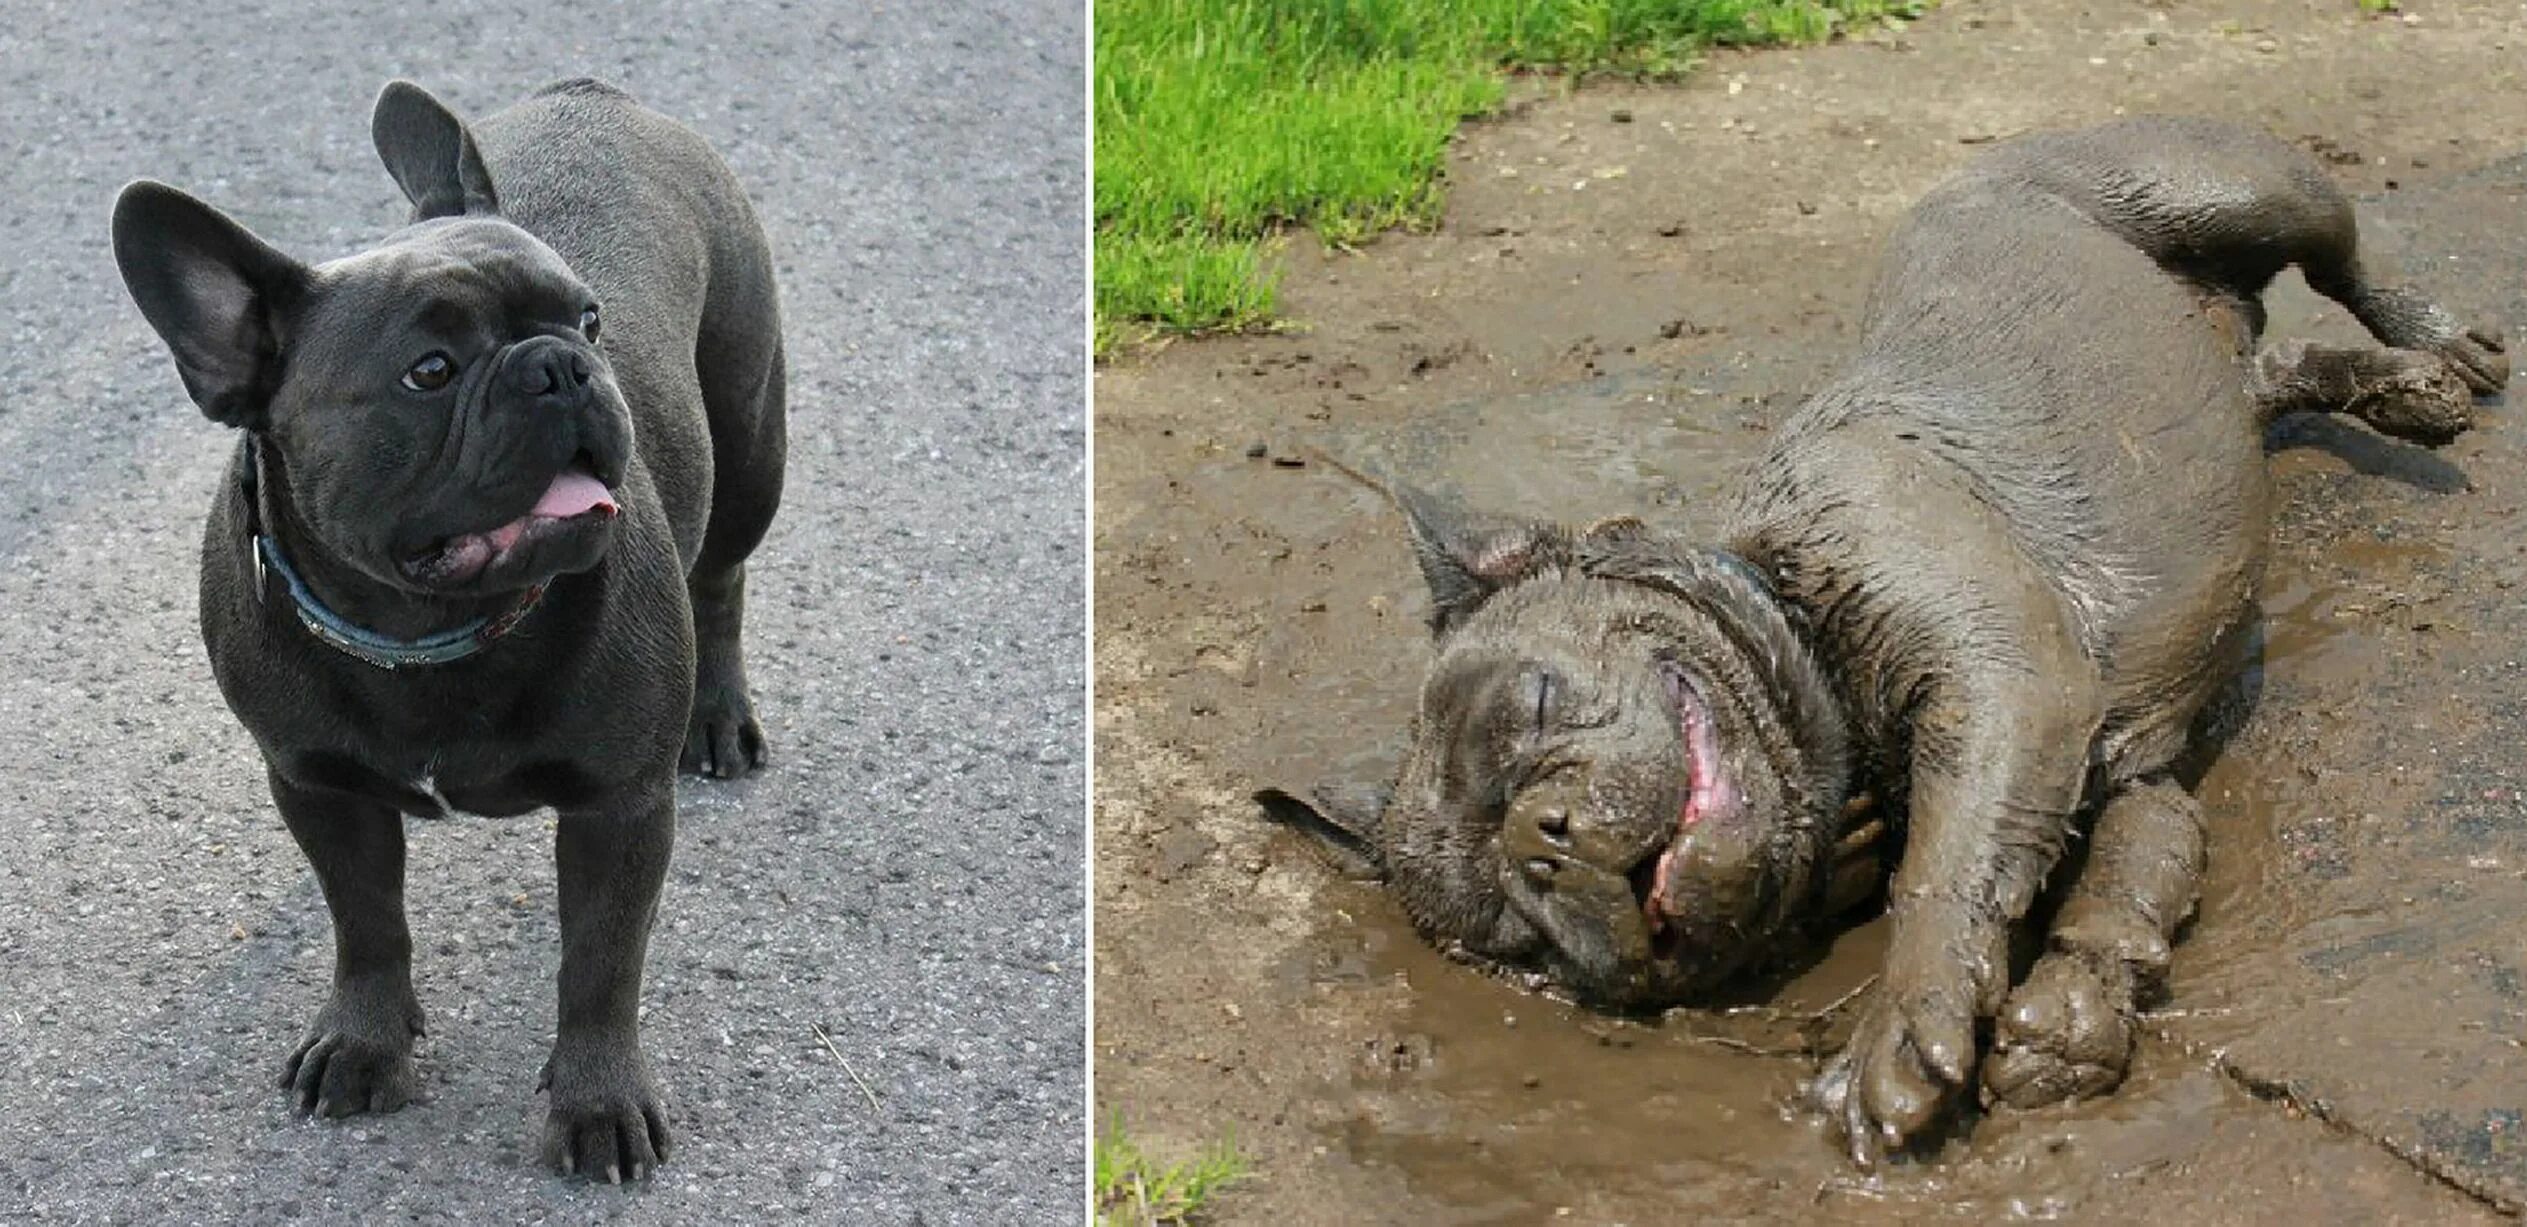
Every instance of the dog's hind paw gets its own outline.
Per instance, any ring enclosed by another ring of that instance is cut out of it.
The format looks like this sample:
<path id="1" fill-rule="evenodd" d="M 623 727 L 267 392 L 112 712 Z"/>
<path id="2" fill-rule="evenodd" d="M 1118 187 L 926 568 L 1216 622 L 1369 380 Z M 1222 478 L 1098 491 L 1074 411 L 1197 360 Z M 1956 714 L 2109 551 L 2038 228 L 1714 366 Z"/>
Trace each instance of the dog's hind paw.
<path id="1" fill-rule="evenodd" d="M 754 772 L 768 760 L 768 749 L 748 693 L 743 683 L 697 686 L 686 746 L 679 765 L 684 773 L 731 780 Z"/>
<path id="2" fill-rule="evenodd" d="M 2469 328 L 2435 346 L 2436 352 L 2464 379 L 2472 393 L 2496 394 L 2506 385 L 2511 369 L 2503 332 L 2497 327 Z"/>
<path id="3" fill-rule="evenodd" d="M 2447 443 L 2474 425 L 2472 394 L 2467 377 L 2454 360 L 2438 354 L 2407 350 L 2389 350 L 2379 355 L 2379 361 L 2390 369 L 2361 377 L 2345 411 L 2391 437 L 2434 446 Z"/>

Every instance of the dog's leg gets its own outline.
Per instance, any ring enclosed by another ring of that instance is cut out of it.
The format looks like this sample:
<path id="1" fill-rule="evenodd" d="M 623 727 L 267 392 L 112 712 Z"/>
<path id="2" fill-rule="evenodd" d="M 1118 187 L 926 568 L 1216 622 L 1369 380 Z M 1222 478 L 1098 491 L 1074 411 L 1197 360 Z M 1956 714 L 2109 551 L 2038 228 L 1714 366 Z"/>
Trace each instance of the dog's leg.
<path id="1" fill-rule="evenodd" d="M 2251 386 L 2263 422 L 2288 412 L 2339 412 L 2354 416 L 2389 436 L 2435 446 L 2451 440 L 2474 424 L 2473 404 L 2468 385 L 2455 366 L 2437 354 L 2407 349 L 2338 348 L 2293 341 L 2271 346 L 2257 356 Z"/>
<path id="2" fill-rule="evenodd" d="M 2508 379 L 2509 363 L 2501 333 L 2493 328 L 2470 329 L 2414 289 L 2373 285 L 2361 265 L 2355 207 L 2321 165 L 2305 152 L 2255 130 L 2209 121 L 2140 119 L 2080 131 L 2028 137 L 1995 158 L 1997 163 L 2085 212 L 2180 275 L 2252 302 L 2284 267 L 2296 264 L 2311 287 L 2346 306 L 2371 333 L 2393 348 L 2432 353 L 2448 362 L 2474 393 L 2496 393 Z"/>
<path id="3" fill-rule="evenodd" d="M 746 775 L 767 759 L 765 738 L 752 704 L 743 661 L 742 638 L 745 570 L 742 562 L 711 573 L 697 570 L 688 582 L 696 636 L 696 675 L 693 707 L 687 742 L 680 763 L 682 771 L 724 779 Z"/>
<path id="4" fill-rule="evenodd" d="M 2136 1009 L 2147 996 L 2160 990 L 2169 960 L 2171 939 L 2195 906 L 2205 863 L 2205 834 L 2199 802 L 2172 782 L 2161 780 L 2133 785 L 2109 799 L 2096 819 L 2089 856 L 2053 923 L 2048 949 L 2002 1009 L 1982 1079 L 1988 1098 L 2022 1108 L 2103 1093 L 2122 1081 L 2134 1047 Z"/>
<path id="5" fill-rule="evenodd" d="M 715 320 L 705 326 L 744 338 L 746 344 L 705 345 L 700 375 L 711 435 L 715 476 L 712 506 L 704 540 L 688 579 L 698 649 L 694 701 L 682 771 L 728 779 L 748 774 L 767 761 L 767 745 L 752 700 L 743 659 L 744 562 L 768 530 L 780 500 L 786 447 L 786 375 L 777 322 L 768 305 L 732 313 L 748 323 L 744 329 Z"/>
<path id="6" fill-rule="evenodd" d="M 348 795 L 303 789 L 268 771 L 270 787 L 283 820 L 315 871 L 331 914 L 336 943 L 333 994 L 286 1065 L 279 1084 L 292 1092 L 299 1110 L 330 1116 L 393 1111 L 407 1103 L 415 1086 L 412 1050 L 425 1022 L 411 980 L 411 943 L 402 896 L 406 843 L 400 814 L 391 807 Z"/>
<path id="7" fill-rule="evenodd" d="M 673 842 L 674 798 L 672 779 L 661 779 L 591 809 L 562 811 L 555 845 L 562 949 L 557 1037 L 540 1083 L 551 1095 L 540 1148 L 545 1164 L 559 1171 L 615 1181 L 642 1178 L 668 1155 L 671 1143 L 666 1112 L 639 1045 L 638 1005 L 648 939 Z"/>
<path id="8" fill-rule="evenodd" d="M 2235 206 L 2239 216 L 2225 221 L 2206 219 L 2203 231 L 2226 241 L 2250 234 L 2248 241 L 2273 244 L 2298 266 L 2310 287 L 2347 307 L 2371 334 L 2392 348 L 2430 353 L 2444 360 L 2475 394 L 2497 393 L 2506 383 L 2511 368 L 2502 334 L 2497 327 L 2469 328 L 2415 289 L 2372 284 L 2361 265 L 2355 210 L 2338 186 L 2303 152 L 2269 141 L 2259 148 L 2264 158 L 2286 161 L 2266 172 L 2265 178 L 2288 182 L 2267 197 Z M 2259 222 L 2269 229 L 2261 235 L 2253 229 Z"/>
<path id="9" fill-rule="evenodd" d="M 2356 244 L 2348 229 L 2339 243 L 2326 245 L 2301 263 L 2302 272 L 2311 287 L 2346 306 L 2371 334 L 2395 349 L 2430 353 L 2445 361 L 2474 394 L 2499 393 L 2511 372 L 2502 331 L 2496 327 L 2468 328 L 2437 304 L 2410 287 L 2378 287 L 2368 282 L 2357 259 Z"/>
<path id="10" fill-rule="evenodd" d="M 1980 646 L 1975 673 L 1941 679 L 1914 719 L 1908 844 L 1889 899 L 1893 930 L 1881 977 L 1845 1049 L 1829 1062 L 1809 1089 L 1813 1101 L 1842 1126 L 1854 1161 L 1866 1166 L 1928 1133 L 1951 1098 L 1972 1084 L 1979 1020 L 1992 1016 L 2006 991 L 2008 934 L 2027 911 L 2060 852 L 2086 776 L 2088 751 L 2102 714 L 2093 672 L 2066 625 L 2030 626 L 2026 643 Z"/>

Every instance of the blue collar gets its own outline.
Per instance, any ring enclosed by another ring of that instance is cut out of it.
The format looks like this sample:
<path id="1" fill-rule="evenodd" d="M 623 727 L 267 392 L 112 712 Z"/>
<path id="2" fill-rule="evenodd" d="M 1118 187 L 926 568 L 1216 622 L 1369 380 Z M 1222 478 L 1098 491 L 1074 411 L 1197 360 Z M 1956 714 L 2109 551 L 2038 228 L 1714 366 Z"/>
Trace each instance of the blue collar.
<path id="1" fill-rule="evenodd" d="M 261 531 L 260 454 L 257 437 L 249 431 L 241 436 L 242 468 L 248 537 L 253 553 L 256 600 L 263 603 L 269 586 L 268 573 L 277 572 L 284 582 L 301 623 L 318 641 L 375 667 L 386 669 L 449 663 L 472 656 L 512 630 L 543 599 L 545 584 L 527 589 L 517 604 L 501 614 L 483 616 L 457 627 L 410 640 L 394 639 L 350 622 L 324 604 L 289 563 L 276 537 Z"/>

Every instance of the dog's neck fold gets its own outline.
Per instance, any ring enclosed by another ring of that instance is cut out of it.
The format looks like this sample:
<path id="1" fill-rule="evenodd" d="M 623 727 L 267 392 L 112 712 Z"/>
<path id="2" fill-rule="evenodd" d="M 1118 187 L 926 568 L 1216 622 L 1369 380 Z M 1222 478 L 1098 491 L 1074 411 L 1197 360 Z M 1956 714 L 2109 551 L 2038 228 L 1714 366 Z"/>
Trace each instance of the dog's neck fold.
<path id="1" fill-rule="evenodd" d="M 421 600 L 400 593 L 362 598 L 357 594 L 380 587 L 345 575 L 303 552 L 294 566 L 283 539 L 288 520 L 285 501 L 276 496 L 266 463 L 264 441 L 258 432 L 246 431 L 240 441 L 246 535 L 256 601 L 269 604 L 276 587 L 289 600 L 300 626 L 318 642 L 374 667 L 390 670 L 450 663 L 476 655 L 510 631 L 540 603 L 546 587 L 541 582 L 520 593 L 461 603 Z"/>

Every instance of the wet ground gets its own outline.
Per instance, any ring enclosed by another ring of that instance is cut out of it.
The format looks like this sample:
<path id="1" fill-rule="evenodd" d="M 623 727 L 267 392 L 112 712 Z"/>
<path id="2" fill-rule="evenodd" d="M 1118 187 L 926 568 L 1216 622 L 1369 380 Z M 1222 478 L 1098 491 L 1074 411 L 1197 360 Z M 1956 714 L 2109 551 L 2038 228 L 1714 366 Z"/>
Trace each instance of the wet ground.
<path id="1" fill-rule="evenodd" d="M 1234 1135 L 1260 1174 L 1222 1204 L 1221 1221 L 1622 1222 L 1838 1217 L 1856 1221 L 2181 1215 L 2207 1221 L 2460 1222 L 2527 1208 L 2527 771 L 2510 751 L 2526 734 L 2527 424 L 2506 404 L 2448 450 L 2425 453 L 2331 421 L 2286 421 L 2272 439 L 2286 501 L 2268 590 L 2265 658 L 2233 736 L 2200 785 L 2214 828 L 2208 892 L 2126 1088 L 2095 1103 L 1979 1118 L 1935 1160 L 1863 1179 L 1787 1101 L 1874 965 L 1880 926 L 1858 926 L 1798 981 L 1741 1008 L 1621 1023 L 1520 991 L 1430 952 L 1377 892 L 1341 882 L 1245 801 L 1252 787 L 1379 771 L 1396 751 L 1425 652 L 1419 589 L 1397 525 L 1376 497 L 1306 461 L 1310 447 L 1374 462 L 1498 510 L 1581 520 L 1627 511 L 1703 526 L 1731 475 L 1849 346 L 1877 241 L 1908 201 L 1990 138 L 2132 110 L 2211 112 L 2261 123 L 2321 154 L 2358 193 L 2371 250 L 2462 314 L 2527 333 L 2527 160 L 2519 157 L 2527 15 L 2518 5 L 2436 5 L 2417 22 L 2362 19 L 2348 5 L 2230 1 L 2163 7 L 1951 3 L 1912 27 L 1825 49 L 1719 58 L 1683 87 L 1539 91 L 1510 118 L 1470 127 L 1453 160 L 1450 216 L 1436 235 L 1386 238 L 1357 256 L 1295 250 L 1284 302 L 1299 331 L 1179 345 L 1099 372 L 1096 415 L 1096 1110 L 1165 1147 Z M 2293 280 L 2276 292 L 2274 333 L 2350 339 L 2357 331 Z"/>

